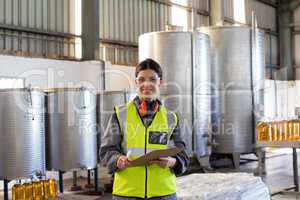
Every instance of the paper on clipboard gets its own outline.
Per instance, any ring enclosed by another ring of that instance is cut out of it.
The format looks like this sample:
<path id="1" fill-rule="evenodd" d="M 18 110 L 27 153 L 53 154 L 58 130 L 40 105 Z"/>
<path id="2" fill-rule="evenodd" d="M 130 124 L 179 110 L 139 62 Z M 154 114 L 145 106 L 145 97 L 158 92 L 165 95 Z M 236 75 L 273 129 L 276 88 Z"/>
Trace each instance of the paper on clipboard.
<path id="1" fill-rule="evenodd" d="M 133 167 L 142 165 L 146 165 L 149 164 L 150 161 L 155 160 L 159 158 L 164 157 L 173 156 L 177 154 L 183 150 L 182 148 L 175 147 L 171 148 L 162 150 L 155 150 L 144 155 L 134 160 L 130 161 L 130 163 L 129 167 Z"/>

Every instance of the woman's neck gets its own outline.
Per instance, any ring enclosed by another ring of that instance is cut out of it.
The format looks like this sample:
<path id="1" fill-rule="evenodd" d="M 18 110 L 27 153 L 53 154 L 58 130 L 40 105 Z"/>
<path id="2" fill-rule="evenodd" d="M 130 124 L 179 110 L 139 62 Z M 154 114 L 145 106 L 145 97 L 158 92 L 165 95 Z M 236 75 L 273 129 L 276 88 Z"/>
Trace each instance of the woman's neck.
<path id="1" fill-rule="evenodd" d="M 139 96 L 140 101 L 146 100 L 144 101 L 149 102 L 151 102 L 156 100 L 158 98 L 154 97 L 141 97 Z"/>

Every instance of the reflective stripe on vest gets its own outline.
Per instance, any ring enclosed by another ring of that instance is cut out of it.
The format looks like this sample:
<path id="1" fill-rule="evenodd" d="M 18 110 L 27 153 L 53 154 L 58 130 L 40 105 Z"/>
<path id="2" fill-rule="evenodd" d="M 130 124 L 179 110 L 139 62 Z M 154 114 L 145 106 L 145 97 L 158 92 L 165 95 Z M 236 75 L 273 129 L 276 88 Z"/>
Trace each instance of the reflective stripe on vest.
<path id="1" fill-rule="evenodd" d="M 122 145 L 124 152 L 130 159 L 135 159 L 151 151 L 161 149 L 165 149 L 171 144 L 170 140 L 172 133 L 178 122 L 177 117 L 174 113 L 168 112 L 164 106 L 160 106 L 159 110 L 155 115 L 150 126 L 146 128 L 143 123 L 133 102 L 131 101 L 125 105 L 116 107 L 116 112 L 119 122 L 123 138 Z M 169 168 L 165 169 L 161 168 L 155 164 L 146 166 L 130 167 L 116 172 L 114 181 L 113 194 L 123 196 L 144 198 L 146 195 L 148 198 L 168 195 L 176 192 L 176 178 Z"/>

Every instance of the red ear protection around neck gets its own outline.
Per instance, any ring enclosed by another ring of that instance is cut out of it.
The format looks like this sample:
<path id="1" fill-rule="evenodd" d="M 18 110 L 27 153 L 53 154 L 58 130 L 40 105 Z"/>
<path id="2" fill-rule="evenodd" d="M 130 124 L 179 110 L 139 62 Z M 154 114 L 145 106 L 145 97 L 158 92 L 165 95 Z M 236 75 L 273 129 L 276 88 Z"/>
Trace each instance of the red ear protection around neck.
<path id="1" fill-rule="evenodd" d="M 142 117 L 146 115 L 147 111 L 147 101 L 145 100 L 141 100 L 140 106 L 139 113 L 141 116 Z M 159 104 L 157 100 L 155 100 L 155 105 L 152 111 L 155 113 L 158 111 Z"/>

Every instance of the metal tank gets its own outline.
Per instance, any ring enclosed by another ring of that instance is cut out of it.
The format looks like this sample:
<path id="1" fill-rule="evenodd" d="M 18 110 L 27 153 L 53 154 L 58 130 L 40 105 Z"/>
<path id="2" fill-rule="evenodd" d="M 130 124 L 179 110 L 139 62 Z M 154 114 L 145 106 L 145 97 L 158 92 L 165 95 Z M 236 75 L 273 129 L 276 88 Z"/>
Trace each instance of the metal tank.
<path id="1" fill-rule="evenodd" d="M 210 118 L 210 98 L 211 94 L 210 81 L 210 64 L 209 57 L 210 52 L 209 35 L 198 32 L 154 32 L 144 34 L 139 37 L 139 60 L 141 61 L 147 58 L 151 58 L 158 62 L 163 69 L 163 80 L 165 84 L 161 90 L 162 98 L 165 106 L 170 110 L 178 113 L 180 122 L 182 136 L 186 144 L 189 155 L 196 154 L 198 158 L 207 157 L 210 153 L 210 149 L 208 143 L 208 138 Z"/>
<path id="2" fill-rule="evenodd" d="M 55 89 L 48 91 L 47 100 L 47 124 L 48 128 L 47 139 L 47 169 L 52 170 L 68 171 L 70 170 L 79 168 L 90 169 L 96 168 L 97 162 L 97 140 L 96 117 L 96 95 L 94 91 L 84 88 L 64 88 L 60 89 Z"/>
<path id="3" fill-rule="evenodd" d="M 44 117 L 45 111 L 44 106 L 45 96 L 44 92 L 34 89 L 7 89 L 3 90 L 0 90 L 0 108 L 1 112 L 0 129 L 0 179 L 12 180 L 19 178 L 28 178 L 35 175 L 37 172 L 44 174 L 45 172 L 45 124 Z"/>
<path id="4" fill-rule="evenodd" d="M 124 91 L 125 97 L 125 103 L 129 103 L 127 102 L 131 101 L 138 95 L 137 91 L 131 90 L 126 90 Z"/>
<path id="5" fill-rule="evenodd" d="M 110 118 L 114 112 L 114 108 L 116 105 L 120 105 L 125 104 L 125 95 L 124 91 L 105 91 L 98 94 L 97 95 L 97 99 L 98 105 L 97 103 L 98 129 L 98 143 L 100 146 L 101 142 L 101 135 L 106 131 L 109 121 Z"/>
<path id="6" fill-rule="evenodd" d="M 240 153 L 250 153 L 254 151 L 254 127 L 255 119 L 253 113 L 261 113 L 263 98 L 262 91 L 264 87 L 264 71 L 265 67 L 264 56 L 264 33 L 258 30 L 254 30 L 249 27 L 207 27 L 199 29 L 209 35 L 211 40 L 212 56 L 212 82 L 213 86 L 212 93 L 212 123 L 214 139 L 216 144 L 212 151 L 216 153 L 230 153 L 237 155 L 238 158 Z"/>

